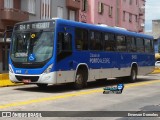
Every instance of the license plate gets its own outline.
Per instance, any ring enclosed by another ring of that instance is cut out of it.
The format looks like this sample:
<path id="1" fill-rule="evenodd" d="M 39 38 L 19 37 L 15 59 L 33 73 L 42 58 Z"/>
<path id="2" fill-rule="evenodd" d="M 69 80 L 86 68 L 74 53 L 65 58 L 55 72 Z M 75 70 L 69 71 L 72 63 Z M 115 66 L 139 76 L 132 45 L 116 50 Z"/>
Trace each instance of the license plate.
<path id="1" fill-rule="evenodd" d="M 22 82 L 25 83 L 31 83 L 31 80 L 29 79 L 23 79 Z"/>

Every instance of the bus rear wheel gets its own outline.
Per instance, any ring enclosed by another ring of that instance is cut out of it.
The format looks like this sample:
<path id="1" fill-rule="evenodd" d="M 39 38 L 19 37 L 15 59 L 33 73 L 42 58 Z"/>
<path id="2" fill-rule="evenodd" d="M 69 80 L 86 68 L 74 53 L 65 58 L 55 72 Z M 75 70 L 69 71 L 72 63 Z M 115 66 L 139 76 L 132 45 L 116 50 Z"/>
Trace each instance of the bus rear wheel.
<path id="1" fill-rule="evenodd" d="M 133 82 L 132 83 L 136 81 L 137 79 L 137 70 L 134 66 L 131 70 L 131 74 L 129 80 L 129 82 Z"/>
<path id="2" fill-rule="evenodd" d="M 77 89 L 81 89 L 85 87 L 86 87 L 87 83 L 86 77 L 85 73 L 81 70 L 78 70 L 76 76 L 74 84 L 74 88 Z"/>

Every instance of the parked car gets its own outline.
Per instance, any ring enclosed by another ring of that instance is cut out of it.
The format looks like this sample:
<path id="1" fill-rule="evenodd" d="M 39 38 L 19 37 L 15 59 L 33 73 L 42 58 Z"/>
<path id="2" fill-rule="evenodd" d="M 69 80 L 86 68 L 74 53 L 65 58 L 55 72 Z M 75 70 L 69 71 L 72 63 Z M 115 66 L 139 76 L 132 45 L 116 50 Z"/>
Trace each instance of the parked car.
<path id="1" fill-rule="evenodd" d="M 156 61 L 155 63 L 155 67 L 160 68 L 160 61 Z"/>

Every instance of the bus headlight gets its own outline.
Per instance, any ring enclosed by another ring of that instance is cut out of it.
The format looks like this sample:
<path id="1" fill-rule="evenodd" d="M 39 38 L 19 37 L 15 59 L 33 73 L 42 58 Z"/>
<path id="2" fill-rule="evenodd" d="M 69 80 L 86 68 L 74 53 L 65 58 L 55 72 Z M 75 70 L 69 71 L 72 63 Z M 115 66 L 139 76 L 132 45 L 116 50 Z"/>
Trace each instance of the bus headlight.
<path id="1" fill-rule="evenodd" d="M 45 74 L 50 73 L 53 66 L 53 64 L 49 65 L 49 66 L 43 73 Z"/>
<path id="2" fill-rule="evenodd" d="M 9 72 L 14 73 L 14 72 L 11 65 L 9 63 Z"/>

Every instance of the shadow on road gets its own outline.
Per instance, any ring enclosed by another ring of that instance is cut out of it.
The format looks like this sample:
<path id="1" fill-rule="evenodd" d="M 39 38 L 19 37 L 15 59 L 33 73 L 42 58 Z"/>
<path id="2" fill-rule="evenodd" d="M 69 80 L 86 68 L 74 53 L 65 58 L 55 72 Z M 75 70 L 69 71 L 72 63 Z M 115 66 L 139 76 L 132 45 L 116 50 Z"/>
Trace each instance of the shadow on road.
<path id="1" fill-rule="evenodd" d="M 74 90 L 73 86 L 71 85 L 73 84 L 68 84 L 54 85 L 50 85 L 46 88 L 42 89 L 43 88 L 39 88 L 35 85 L 30 85 L 31 84 L 27 85 L 24 85 L 24 87 L 16 88 L 14 89 L 17 90 L 31 92 L 37 92 L 52 93 L 61 93 L 76 91 L 80 91 L 78 90 Z M 119 79 L 110 79 L 108 80 L 98 80 L 94 82 L 88 82 L 87 87 L 84 89 L 83 90 L 91 89 L 100 88 L 108 86 L 115 86 L 120 83 L 125 84 L 133 84 L 126 81 L 127 80 Z M 139 78 L 136 82 L 136 83 L 145 82 L 152 80 L 154 79 Z"/>

